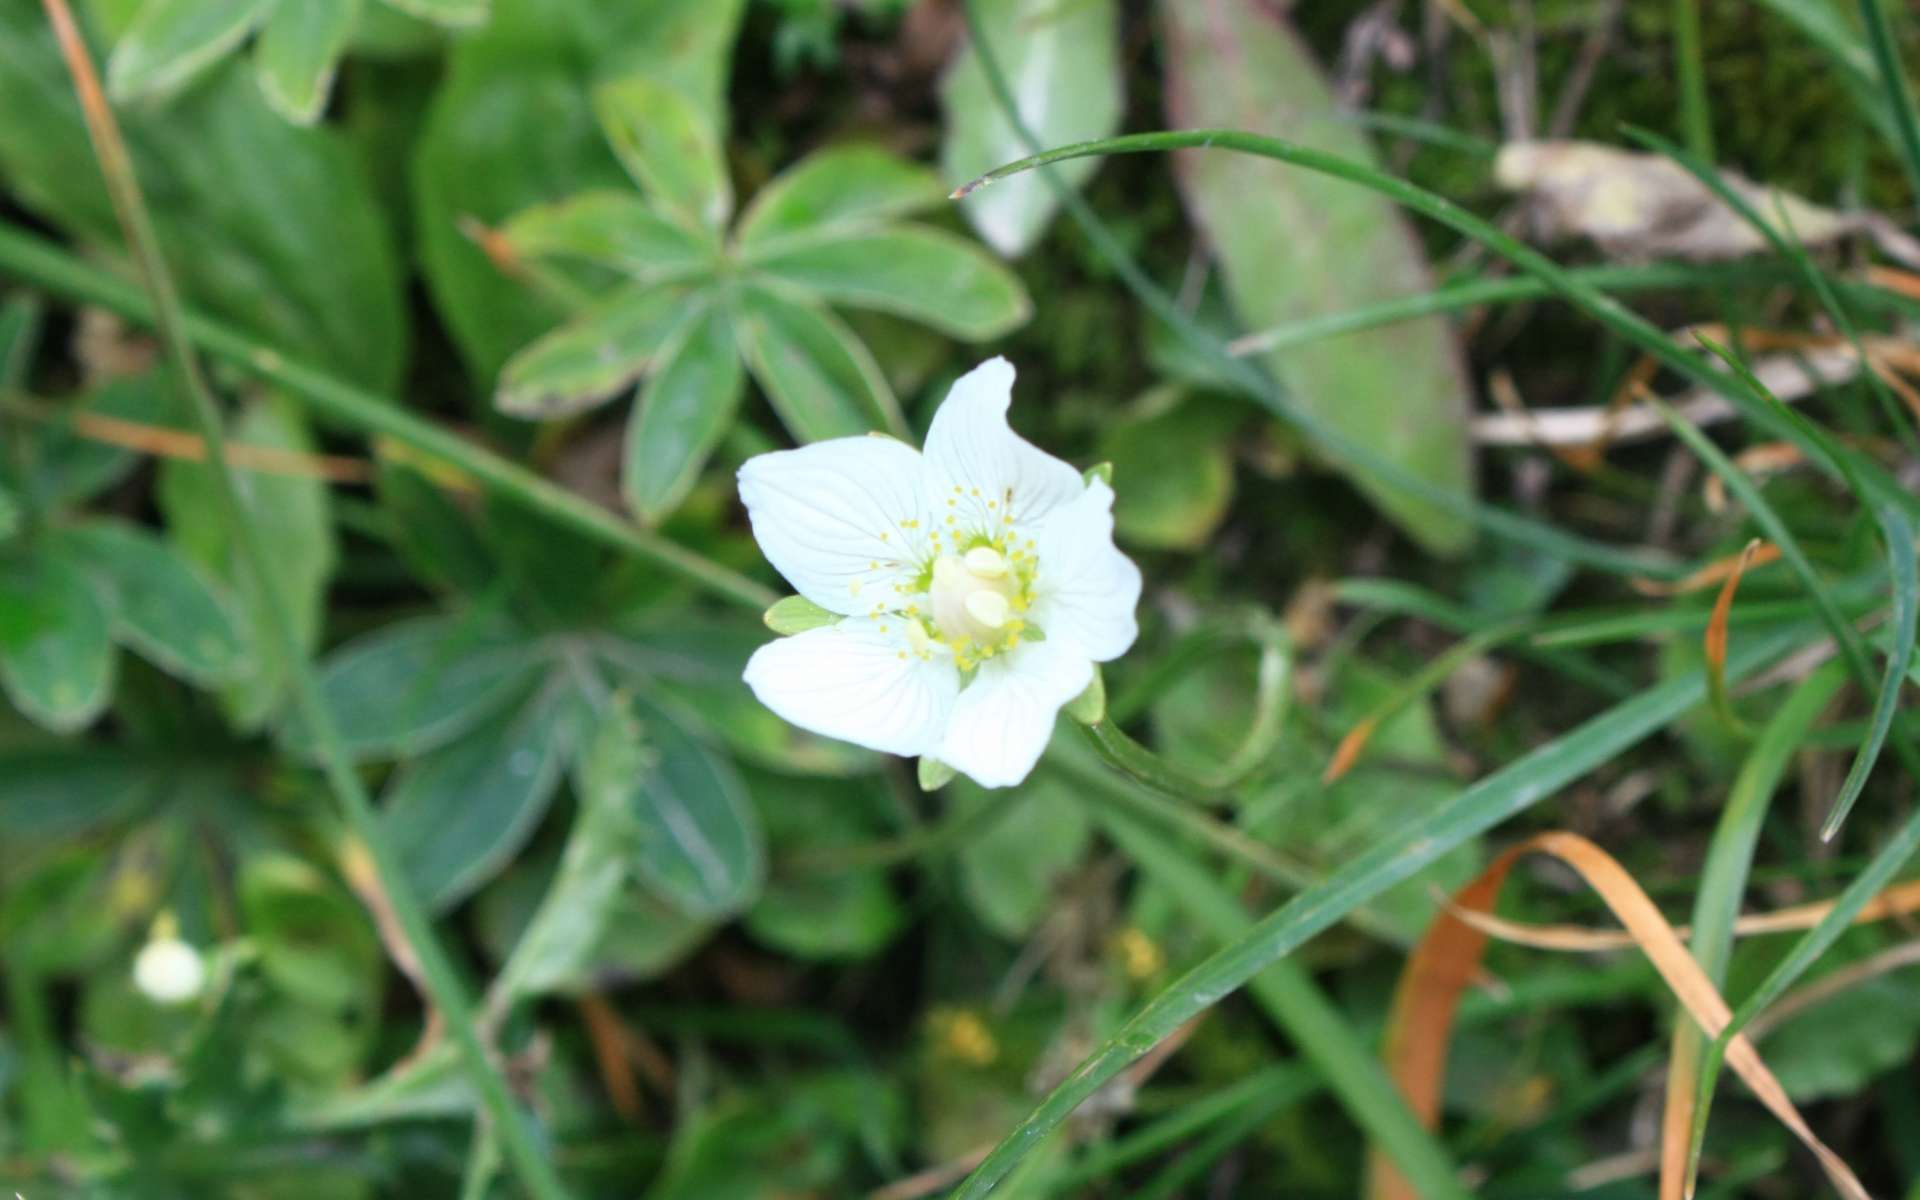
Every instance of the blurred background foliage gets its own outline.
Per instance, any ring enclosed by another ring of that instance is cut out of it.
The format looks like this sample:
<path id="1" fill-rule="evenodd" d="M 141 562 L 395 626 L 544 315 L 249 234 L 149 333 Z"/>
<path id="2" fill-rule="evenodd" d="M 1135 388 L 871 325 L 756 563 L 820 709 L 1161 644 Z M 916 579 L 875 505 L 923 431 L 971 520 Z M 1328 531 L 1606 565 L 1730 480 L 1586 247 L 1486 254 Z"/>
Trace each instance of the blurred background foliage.
<path id="1" fill-rule="evenodd" d="M 175 377 L 115 282 L 130 261 L 68 72 L 38 0 L 0 0 L 0 1184 L 26 1197 L 523 1195 L 362 838 L 330 801 L 322 769 L 336 750 L 377 794 L 376 828 L 479 1002 L 475 1024 L 573 1194 L 693 1198 L 942 1195 L 1148 1000 L 1285 898 L 1325 883 L 1528 753 L 1576 752 L 1588 719 L 1701 670 L 1713 589 L 1659 586 L 1736 553 L 1765 522 L 1701 489 L 1706 472 L 1665 427 L 1590 460 L 1480 432 L 1502 407 L 1595 412 L 1635 370 L 1636 349 L 1458 235 L 1342 181 L 1227 152 L 1081 159 L 947 202 L 949 189 L 1039 146 L 1177 126 L 1261 131 L 1380 168 L 1544 242 L 1493 167 L 1503 144 L 1658 132 L 1743 175 L 1896 229 L 1911 216 L 1910 167 L 1857 10 L 1836 0 L 1468 0 L 1289 6 L 1245 0 L 471 0 L 79 0 L 163 248 L 214 368 L 247 518 L 268 537 L 276 588 L 249 574 Z M 785 726 L 738 682 L 777 584 L 748 537 L 731 479 L 754 452 L 876 429 L 916 440 L 951 380 L 993 352 L 1017 363 L 1016 427 L 1075 464 L 1112 463 L 1119 540 L 1147 572 L 1140 645 L 1106 674 L 1107 718 L 1205 791 L 1176 798 L 1115 770 L 1069 722 L 1021 789 L 921 791 L 900 763 Z M 1461 823 L 1437 850 L 1343 901 L 1332 927 L 1099 1092 L 1004 1185 L 1011 1196 L 1359 1196 L 1368 1146 L 1406 1119 L 1371 1065 L 1397 975 L 1449 890 L 1483 866 L 1489 838 Z M 1672 996 L 1637 955 L 1571 957 L 1500 946 L 1462 1012 L 1435 1148 L 1477 1195 L 1652 1196 Z M 1740 590 L 1734 637 L 1800 628 L 1804 651 L 1718 713 L 1701 704 L 1543 793 L 1498 839 L 1553 826 L 1594 837 L 1683 922 L 1721 812 L 1769 716 L 1819 656 L 1808 577 L 1894 655 L 1908 593 L 1889 581 L 1870 497 L 1783 459 L 1745 458 L 1818 575 L 1757 568 Z M 1901 922 L 1850 931 L 1820 956 L 1762 1043 L 1785 1088 L 1878 1195 L 1920 1195 L 1920 1015 Z M 1896 661 L 1883 688 L 1847 690 L 1797 730 L 1737 908 L 1834 896 L 1911 816 L 1913 734 Z M 1651 322 L 1794 330 L 1802 354 L 1851 344 L 1789 258 L 1648 253 L 1575 229 L 1554 251 L 1609 276 Z M 1713 1110 L 1702 1194 L 1793 1197 L 1822 1186 L 1788 1133 L 1738 1095 Z M 1915 440 L 1860 350 L 1808 410 L 1912 495 Z M 1903 349 L 1915 289 L 1859 275 L 1872 249 L 1822 246 L 1874 345 Z M 1549 865 L 1506 908 L 1524 919 L 1602 923 L 1598 901 Z M 177 1004 L 135 984 L 141 948 L 177 938 L 196 948 L 206 978 Z M 1118 255 L 1133 259 L 1204 335 L 1267 337 L 1223 357 L 1155 319 Z M 1841 839 L 1813 836 L 1851 761 L 1893 746 Z M 1736 1005 L 1788 955 L 1781 937 L 1740 941 L 1723 973 Z M 338 738 L 311 730 L 292 700 L 306 665 L 267 634 L 280 604 Z M 1652 581 L 1571 552 L 1559 534 L 1641 550 Z M 1890 4 L 1896 58 L 1916 56 L 1915 26 Z M 1356 726 L 1372 730 L 1349 770 L 1327 768 Z M 1483 500 L 1535 532 L 1491 537 Z M 1768 440 L 1736 424 L 1715 429 L 1731 453 Z"/>

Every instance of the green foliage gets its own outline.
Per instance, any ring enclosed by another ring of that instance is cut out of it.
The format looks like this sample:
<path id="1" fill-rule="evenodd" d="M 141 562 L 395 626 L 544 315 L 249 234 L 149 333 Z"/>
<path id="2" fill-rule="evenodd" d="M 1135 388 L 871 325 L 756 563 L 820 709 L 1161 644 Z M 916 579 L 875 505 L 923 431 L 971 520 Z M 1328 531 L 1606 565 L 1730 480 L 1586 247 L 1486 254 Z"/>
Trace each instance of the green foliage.
<path id="1" fill-rule="evenodd" d="M 604 84 L 595 91 L 595 111 L 611 149 L 643 193 L 643 201 L 597 192 L 523 212 L 499 234 L 513 259 L 585 264 L 629 277 L 614 291 L 513 357 L 501 371 L 495 405 L 514 416 L 548 418 L 582 412 L 645 381 L 627 430 L 622 485 L 628 504 L 646 521 L 658 522 L 678 507 L 730 427 L 750 372 L 796 439 L 807 440 L 903 428 L 897 402 L 871 352 L 828 306 L 836 304 L 896 314 L 972 341 L 999 336 L 1025 319 L 1030 303 L 1016 279 L 970 244 L 942 231 L 895 220 L 939 201 L 941 191 L 931 174 L 868 146 L 822 150 L 767 184 L 729 235 L 734 196 L 715 125 L 689 95 L 661 79 L 639 74 Z"/>
<path id="2" fill-rule="evenodd" d="M 1915 449 L 1899 386 L 1846 375 L 1781 403 L 1774 347 L 1740 335 L 1777 328 L 1809 363 L 1858 342 L 1898 367 L 1917 306 L 1897 276 L 1858 270 L 1910 223 L 1912 14 L 1827 0 L 1769 0 L 1739 22 L 1705 4 L 1697 47 L 1668 6 L 1474 4 L 1484 36 L 1422 28 L 1415 7 L 1011 0 L 913 6 L 897 0 L 89 0 L 80 9 L 207 379 L 172 373 L 71 81 L 38 0 L 0 4 L 0 587 L 0 1194 L 163 1197 L 636 1196 L 671 1199 L 954 1191 L 960 1196 L 1354 1195 L 1377 1153 L 1431 1194 L 1572 1194 L 1644 1123 L 1648 1081 L 1695 1052 L 1700 1194 L 1814 1192 L 1792 1140 L 1732 1088 L 1707 1121 L 1722 1046 L 1674 1025 L 1672 996 L 1640 960 L 1496 946 L 1461 1006 L 1438 1122 L 1416 1120 L 1384 1070 L 1396 982 L 1448 891 L 1521 836 L 1574 828 L 1608 850 L 1676 923 L 1812 1126 L 1880 1192 L 1913 1191 L 1920 1159 L 1896 1136 L 1917 1110 L 1912 952 L 1898 921 L 1852 924 L 1915 856 Z M 1138 641 L 1063 709 L 1032 777 L 1002 790 L 790 726 L 741 682 L 756 649 L 844 619 L 772 585 L 731 478 L 743 459 L 788 445 L 877 432 L 917 444 L 952 378 L 996 352 L 1019 367 L 1012 426 L 1113 493 L 1117 542 L 1146 575 Z M 1623 119 L 1839 209 L 1871 201 L 1875 240 L 1815 258 L 1779 230 L 1744 262 L 1549 261 L 1491 194 L 1489 156 L 1523 127 L 1618 142 Z M 1644 353 L 1683 419 L 1586 462 L 1529 445 L 1472 447 L 1477 418 L 1515 394 L 1548 425 L 1608 401 Z M 1759 537 L 1783 552 L 1746 572 L 1727 621 L 1734 731 L 1705 707 L 1711 585 L 1661 592 Z M 1596 903 L 1555 871 L 1525 868 L 1507 889 L 1510 919 L 1604 925 Z M 151 995 L 134 964 L 177 938 L 204 969 L 193 995 Z M 1835 899 L 1811 930 L 1737 937 L 1742 913 Z M 950 201 L 948 189 L 1045 146 L 1096 141 Z M 242 522 L 205 455 L 205 408 L 226 434 Z M 271 589 L 248 567 L 245 532 L 264 543 Z M 1708 354 L 1674 328 L 1724 323 Z"/>

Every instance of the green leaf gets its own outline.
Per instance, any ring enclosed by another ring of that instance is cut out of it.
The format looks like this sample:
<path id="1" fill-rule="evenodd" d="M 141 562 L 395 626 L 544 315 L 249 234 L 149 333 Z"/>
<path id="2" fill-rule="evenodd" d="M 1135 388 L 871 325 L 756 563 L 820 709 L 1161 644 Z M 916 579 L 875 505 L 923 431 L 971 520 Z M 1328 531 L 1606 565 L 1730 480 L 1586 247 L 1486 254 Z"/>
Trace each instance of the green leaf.
<path id="1" fill-rule="evenodd" d="M 622 486 L 630 507 L 645 521 L 656 524 L 675 509 L 691 489 L 711 453 L 730 428 L 743 393 L 745 379 L 729 316 L 723 305 L 711 305 L 696 315 L 660 357 L 658 368 L 640 396 L 637 411 L 628 426 Z"/>
<path id="2" fill-rule="evenodd" d="M 73 732 L 91 723 L 105 707 L 112 689 L 113 657 L 107 611 L 90 580 L 68 554 L 44 547 L 0 560 L 0 683 L 16 707 L 30 719 L 59 733 Z"/>
<path id="3" fill-rule="evenodd" d="M 277 0 L 144 0 L 134 21 L 113 51 L 107 70 L 108 89 L 115 99 L 122 100 L 176 89 L 244 40 L 269 14 Z"/>
<path id="4" fill-rule="evenodd" d="M 562 201 L 535 206 L 514 216 L 499 232 L 516 253 L 526 258 L 571 260 L 601 265 L 632 275 L 641 282 L 656 282 L 703 273 L 715 265 L 718 249 L 712 238 L 700 236 L 659 213 L 631 191 L 592 190 Z"/>
<path id="5" fill-rule="evenodd" d="M 40 426 L 26 449 L 21 474 L 23 489 L 42 508 L 57 509 L 94 496 L 124 478 L 142 461 L 136 453 L 77 432 L 71 421 L 53 421 Z M 112 379 L 75 405 L 74 416 L 86 413 L 142 424 L 167 425 L 170 412 L 168 385 L 159 371 Z"/>
<path id="6" fill-rule="evenodd" d="M 841 614 L 833 613 L 803 596 L 794 595 L 784 598 L 769 608 L 763 615 L 763 623 L 773 632 L 782 636 L 789 636 L 836 623 L 841 619 Z"/>
<path id="7" fill-rule="evenodd" d="M 0 302 L 0 388 L 14 389 L 25 387 L 35 351 L 39 347 L 44 325 L 45 303 L 40 297 L 30 292 L 15 292 Z"/>
<path id="8" fill-rule="evenodd" d="M 741 294 L 736 331 L 754 377 L 791 434 L 802 443 L 864 433 L 880 428 L 898 430 L 904 426 L 894 396 L 868 350 L 836 316 L 816 306 L 792 300 L 765 287 L 750 287 Z"/>
<path id="9" fill-rule="evenodd" d="M 916 762 L 916 781 L 922 792 L 932 792 L 940 790 L 953 781 L 957 774 L 953 767 L 928 755 L 922 755 Z"/>
<path id="10" fill-rule="evenodd" d="M 64 530 L 61 538 L 94 579 L 109 610 L 115 637 L 166 671 L 197 683 L 207 684 L 227 681 L 247 666 L 248 641 L 227 598 L 219 593 L 182 554 L 151 533 L 118 520 L 98 520 Z"/>
<path id="11" fill-rule="evenodd" d="M 1198 550 L 1205 545 L 1227 513 L 1233 495 L 1233 452 L 1237 432 L 1246 423 L 1247 411 L 1242 405 L 1210 397 L 1186 397 L 1177 389 L 1157 390 L 1144 399 L 1133 417 L 1123 418 L 1101 438 L 1097 453 L 1109 459 L 1125 484 L 1115 492 L 1114 512 L 1116 532 L 1129 543 L 1156 548 Z"/>
<path id="12" fill-rule="evenodd" d="M 1344 182 L 1243 155 L 1193 152 L 1176 159 L 1187 208 L 1213 244 L 1230 300 L 1245 325 L 1262 330 L 1314 313 L 1341 311 L 1432 289 L 1427 267 L 1411 229 L 1385 198 L 1359 193 Z M 1470 393 L 1455 336 L 1442 318 L 1425 318 L 1271 352 L 1265 361 L 1297 403 L 1331 426 L 1435 486 L 1468 495 L 1472 485 L 1469 433 Z M 1174 125 L 1184 128 L 1223 126 L 1283 134 L 1358 162 L 1373 160 L 1361 129 L 1342 116 L 1311 55 L 1274 11 L 1255 0 L 1222 0 L 1207 4 L 1160 3 L 1167 62 L 1167 109 Z M 1428 550 L 1450 554 L 1464 550 L 1470 531 L 1461 518 L 1363 471 L 1354 471 L 1357 484 Z"/>
<path id="13" fill-rule="evenodd" d="M 600 86 L 594 93 L 594 104 L 604 132 L 616 156 L 653 203 L 701 228 L 723 229 L 733 208 L 733 192 L 716 124 L 697 102 L 669 83 L 644 75 L 636 75 Z"/>
<path id="14" fill-rule="evenodd" d="M 683 913 L 700 918 L 720 918 L 742 911 L 760 892 L 764 867 L 761 833 L 741 783 L 729 764 L 669 721 L 648 710 L 643 718 L 619 706 L 604 714 L 582 782 L 593 804 L 624 804 L 636 819 L 638 843 L 632 864 L 641 885 Z"/>
<path id="15" fill-rule="evenodd" d="M 404 864 L 405 873 L 425 903 L 437 911 L 449 910 L 498 872 L 532 835 L 557 789 L 569 749 L 559 695 L 548 692 L 523 709 L 502 714 L 471 729 L 465 736 L 403 765 L 384 797 L 383 830 Z"/>
<path id="16" fill-rule="evenodd" d="M 0 835 L 12 846 L 24 846 L 86 835 L 141 810 L 166 783 L 167 765 L 93 745 L 78 751 L 31 751 L 11 753 L 0 759 L 0 777 L 6 780 L 5 804 L 0 804 Z"/>
<path id="17" fill-rule="evenodd" d="M 253 668 L 222 692 L 230 716 L 244 729 L 258 728 L 278 706 L 287 687 L 289 665 L 265 631 L 270 628 L 267 600 L 251 572 L 238 559 L 210 467 L 171 459 L 162 466 L 158 496 L 172 538 L 196 561 L 235 590 L 244 627 L 253 637 L 248 658 Z M 326 484 L 313 478 L 250 472 L 240 475 L 241 499 L 257 528 L 272 531 L 278 597 L 287 604 L 285 615 L 301 645 L 311 650 L 318 642 L 324 611 L 325 590 L 336 560 L 330 498 Z M 296 408 L 270 397 L 246 407 L 230 433 L 235 442 L 305 454 L 314 453 L 314 444 Z"/>
<path id="18" fill-rule="evenodd" d="M 528 419 L 550 419 L 578 414 L 618 396 L 650 371 L 687 323 L 689 305 L 697 302 L 678 289 L 638 285 L 621 291 L 579 317 L 521 350 L 501 371 L 495 405 L 500 411 Z"/>
<path id="19" fill-rule="evenodd" d="M 315 1007 L 341 1008 L 366 1001 L 370 983 L 378 978 L 379 946 L 360 906 L 337 886 L 302 860 L 279 854 L 251 858 L 240 871 L 238 890 L 241 912 L 267 977 L 288 996 Z"/>
<path id="20" fill-rule="evenodd" d="M 376 483 L 379 501 L 388 516 L 395 535 L 395 547 L 418 577 L 463 593 L 478 594 L 493 580 L 493 560 L 476 531 L 471 513 L 446 494 L 426 473 L 406 463 L 383 458 Z"/>
<path id="21" fill-rule="evenodd" d="M 793 242 L 835 237 L 879 225 L 894 218 L 941 205 L 946 192 L 933 172 L 872 145 L 845 145 L 816 152 L 776 177 L 758 192 L 739 223 L 736 239 L 747 260 Z"/>
<path id="22" fill-rule="evenodd" d="M 361 0 L 273 0 L 274 7 L 267 20 L 255 51 L 254 62 L 259 85 L 269 104 L 288 120 L 301 125 L 312 125 L 326 107 L 337 67 L 357 20 Z"/>
<path id="23" fill-rule="evenodd" d="M 641 70 L 672 83 L 717 119 L 742 0 L 654 0 L 645 4 L 604 4 L 578 0 L 497 0 L 486 27 L 456 41 L 418 141 L 413 173 L 413 194 L 423 270 L 434 299 L 474 377 L 487 386 L 510 355 L 567 316 L 554 301 L 499 270 L 461 228 L 470 219 L 495 226 L 537 204 L 555 201 L 595 188 L 631 190 L 593 115 L 590 98 L 595 81 Z"/>
<path id="24" fill-rule="evenodd" d="M 399 380 L 409 324 L 394 232 L 380 206 L 364 157 L 337 130 L 293 127 L 269 108 L 244 65 L 230 61 L 165 105 L 130 106 L 118 114 L 152 213 L 160 247 L 188 303 L 237 324 L 279 350 L 320 363 L 378 391 L 390 391 Z M 122 239 L 73 91 L 40 5 L 27 0 L 0 0 L 0 167 L 17 201 L 81 240 L 118 254 Z"/>
<path id="25" fill-rule="evenodd" d="M 866 958 L 882 950 L 906 925 L 907 914 L 882 867 L 835 868 L 831 870 L 800 870 L 774 873 L 764 893 L 745 916 L 745 927 L 756 940 L 789 954 L 814 961 Z M 742 773 L 778 860 L 780 854 L 862 844 L 886 834 L 884 791 L 869 780 L 850 782 L 809 779 L 752 770 Z"/>
<path id="26" fill-rule="evenodd" d="M 1118 12 L 1114 0 L 983 0 L 975 9 L 982 29 L 1020 105 L 1022 120 L 1043 147 L 1107 137 L 1118 129 L 1123 111 Z M 994 97 L 974 47 L 966 47 L 942 84 L 941 99 L 946 118 L 941 148 L 942 169 L 951 185 L 964 184 L 996 166 L 1025 156 L 1030 149 Z M 1010 180 L 970 196 L 959 204 L 964 217 L 1004 257 L 1020 257 L 1034 245 L 1056 212 L 1060 200 L 1045 179 L 1034 176 Z M 1058 170 L 1059 177 L 1075 188 L 1082 186 L 1099 164 L 1080 160 Z"/>
<path id="27" fill-rule="evenodd" d="M 1080 863 L 1090 845 L 1092 830 L 1086 811 L 1067 786 L 1045 776 L 1024 787 L 1022 796 L 995 822 L 962 846 L 958 854 L 963 892 L 969 905 L 987 927 L 1009 940 L 1020 941 L 1032 933 L 1049 910 L 1055 906 L 1062 881 Z M 991 802 L 990 794 L 968 783 L 951 791 L 956 803 L 975 808 Z"/>
<path id="28" fill-rule="evenodd" d="M 429 752 L 458 739 L 526 693 L 537 669 L 530 648 L 477 613 L 419 618 L 390 625 L 338 648 L 320 664 L 319 684 L 323 701 L 332 714 L 342 745 L 355 759 L 408 758 Z M 296 719 L 283 731 L 290 750 L 309 758 L 317 753 Z"/>
<path id="29" fill-rule="evenodd" d="M 4 483 L 0 483 L 0 539 L 8 538 L 18 530 L 21 520 L 22 514 L 19 502 Z"/>
<path id="30" fill-rule="evenodd" d="M 808 290 L 832 302 L 902 315 L 968 341 L 989 340 L 1021 325 L 1031 315 L 1032 305 L 1017 277 L 971 242 L 945 231 L 909 225 L 793 245 L 757 257 L 756 266 L 762 273 Z"/>

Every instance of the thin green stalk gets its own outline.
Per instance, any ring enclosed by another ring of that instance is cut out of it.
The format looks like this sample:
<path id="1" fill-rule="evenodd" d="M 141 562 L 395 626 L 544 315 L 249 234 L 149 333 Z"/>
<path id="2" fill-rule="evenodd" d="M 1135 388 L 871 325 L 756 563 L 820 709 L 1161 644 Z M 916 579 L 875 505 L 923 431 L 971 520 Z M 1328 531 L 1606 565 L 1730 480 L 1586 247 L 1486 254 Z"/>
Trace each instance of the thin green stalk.
<path id="1" fill-rule="evenodd" d="M 1715 985 L 1723 984 L 1733 942 L 1733 925 L 1739 914 L 1762 825 L 1784 771 L 1847 678 L 1843 666 L 1830 662 L 1802 681 L 1766 724 L 1736 776 L 1710 843 L 1696 893 L 1689 949 Z M 1697 1070 L 1704 1039 L 1696 1022 L 1685 1018 L 1675 1021 L 1666 1096 L 1668 1106 L 1691 1103 L 1698 1087 Z"/>
<path id="2" fill-rule="evenodd" d="M 1104 719 L 1093 724 L 1080 726 L 1090 742 L 1111 766 L 1162 795 L 1196 805 L 1220 804 L 1231 796 L 1231 790 L 1212 787 L 1170 763 L 1134 739 L 1110 720 Z"/>
<path id="3" fill-rule="evenodd" d="M 1617 335 L 1696 384 L 1725 396 L 1748 420 L 1775 438 L 1796 443 L 1814 464 L 1836 477 L 1851 471 L 1875 490 L 1902 491 L 1884 468 L 1844 446 L 1836 451 L 1848 460 L 1845 469 L 1835 460 L 1833 449 L 1810 440 L 1740 378 L 1715 369 L 1651 323 L 1548 258 L 1448 200 L 1372 167 L 1277 138 L 1220 128 L 1138 134 L 1062 146 L 997 168 L 955 192 L 956 198 L 1013 175 L 1072 159 L 1131 153 L 1160 153 L 1181 149 L 1224 150 L 1268 158 L 1349 182 L 1381 195 L 1476 242 L 1547 285 L 1550 290 Z M 1545 538 L 1535 522 L 1460 498 L 1418 482 L 1284 403 L 1262 386 L 1257 395 L 1336 454 L 1361 463 L 1395 487 L 1427 497 L 1490 529 L 1605 569 L 1673 577 L 1672 563 L 1648 572 L 1645 559 L 1581 541 L 1574 547 L 1553 544 L 1568 535 Z M 1920 496 L 1903 493 L 1902 506 L 1920 514 Z M 1217 355 L 1219 347 L 1209 339 L 1204 349 Z M 1175 309 L 1179 321 L 1192 323 Z"/>
<path id="4" fill-rule="evenodd" d="M 1342 312 L 1318 314 L 1234 339 L 1226 347 L 1233 356 L 1244 357 L 1409 320 L 1498 303 L 1549 298 L 1556 294 L 1546 283 L 1529 275 L 1453 282 L 1427 292 L 1385 300 Z M 1757 262 L 1710 268 L 1670 263 L 1628 266 L 1612 265 L 1573 269 L 1568 274 L 1599 291 L 1616 294 L 1747 284 L 1788 283 L 1805 273 L 1776 263 Z M 1914 303 L 1872 287 L 1843 280 L 1830 280 L 1822 273 L 1822 284 L 1845 292 L 1856 301 L 1907 314 L 1920 310 Z"/>
<path id="5" fill-rule="evenodd" d="M 1304 969 L 1286 958 L 1270 963 L 1246 982 L 1252 997 L 1284 1031 L 1361 1128 L 1384 1151 L 1423 1197 L 1465 1197 L 1469 1194 L 1438 1138 L 1415 1117 L 1372 1049 L 1352 1027 Z M 1185 910 L 1221 944 L 1232 944 L 1254 924 L 1238 900 L 1175 844 L 1107 807 L 1096 811 L 1105 830 L 1140 869 L 1166 889 Z"/>
<path id="6" fill-rule="evenodd" d="M 207 353 L 285 391 L 321 416 L 368 434 L 383 435 L 451 465 L 511 501 L 616 550 L 647 559 L 737 605 L 760 612 L 777 600 L 779 595 L 755 581 L 651 531 L 639 527 L 526 468 L 487 451 L 415 415 L 394 400 L 365 391 L 263 345 L 233 327 L 188 311 L 183 314 L 186 339 Z M 155 309 L 138 288 L 76 259 L 44 239 L 0 222 L 0 270 L 32 285 L 150 326 L 155 323 Z"/>
<path id="7" fill-rule="evenodd" d="M 1709 161 L 1715 157 L 1703 63 L 1699 0 L 1674 0 L 1672 13 L 1674 25 L 1674 52 L 1681 102 L 1681 123 L 1688 146 L 1699 157 Z"/>
<path id="8" fill-rule="evenodd" d="M 421 967 L 429 995 L 455 1037 L 486 1112 L 502 1136 L 520 1179 L 539 1200 L 562 1200 L 567 1194 L 475 1029 L 471 1005 L 453 965 L 438 942 L 398 858 L 385 841 L 371 800 L 342 746 L 302 646 L 287 617 L 288 608 L 273 561 L 242 500 L 236 475 L 227 459 L 221 415 L 189 341 L 177 288 L 164 262 L 134 168 L 81 35 L 64 0 L 45 0 L 45 6 L 71 71 L 113 205 L 153 302 L 155 322 L 206 449 L 221 508 L 245 563 L 268 602 L 263 607 L 269 639 L 286 662 L 296 706 L 323 753 L 326 775 L 356 836 L 367 845 L 387 899 Z"/>
<path id="9" fill-rule="evenodd" d="M 1116 1171 L 1176 1145 L 1195 1133 L 1242 1113 L 1257 1109 L 1267 1120 L 1286 1107 L 1296 1104 L 1319 1090 L 1321 1084 L 1312 1074 L 1296 1065 L 1276 1065 L 1259 1070 L 1203 1098 L 1179 1106 L 1169 1114 L 1107 1144 L 1091 1149 L 1048 1181 L 1054 1195 L 1072 1195 L 1075 1188 L 1110 1179 Z"/>
<path id="10" fill-rule="evenodd" d="M 1916 114 L 1914 97 L 1899 57 L 1899 53 L 1885 14 L 1878 0 L 1858 0 L 1860 12 L 1886 104 L 1891 109 L 1905 167 L 1914 190 L 1916 199 L 1920 199 L 1920 115 Z"/>

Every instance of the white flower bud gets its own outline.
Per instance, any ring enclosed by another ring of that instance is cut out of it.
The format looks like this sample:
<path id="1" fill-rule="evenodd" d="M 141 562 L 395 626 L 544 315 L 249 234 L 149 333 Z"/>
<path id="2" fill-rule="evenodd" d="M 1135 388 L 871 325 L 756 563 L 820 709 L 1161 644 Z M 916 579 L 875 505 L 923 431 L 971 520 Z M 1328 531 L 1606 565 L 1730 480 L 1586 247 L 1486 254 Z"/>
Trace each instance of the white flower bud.
<path id="1" fill-rule="evenodd" d="M 133 969 L 134 982 L 142 992 L 157 1003 L 171 1005 L 187 1002 L 199 994 L 204 984 L 206 971 L 202 957 L 193 946 L 175 937 L 158 937 L 146 943 L 136 957 Z"/>

